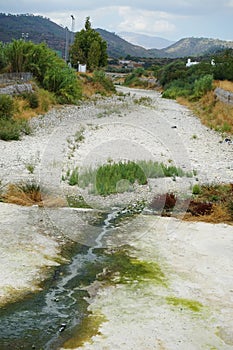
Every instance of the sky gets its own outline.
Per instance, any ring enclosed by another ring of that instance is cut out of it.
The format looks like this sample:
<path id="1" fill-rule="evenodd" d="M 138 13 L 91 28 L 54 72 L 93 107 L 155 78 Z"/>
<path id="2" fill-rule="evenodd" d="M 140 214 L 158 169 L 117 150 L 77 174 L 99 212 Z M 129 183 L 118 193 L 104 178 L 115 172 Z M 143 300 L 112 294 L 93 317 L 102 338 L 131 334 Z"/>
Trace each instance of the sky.
<path id="1" fill-rule="evenodd" d="M 89 0 L 83 1 L 71 0 L 0 0 L 0 12 L 4 13 L 19 14 L 23 14 L 27 13 L 46 17 L 58 24 L 72 29 L 72 22 L 71 15 L 75 17 L 74 30 L 78 31 L 84 27 L 86 16 L 90 17 L 92 28 L 101 28 L 117 34 L 121 32 L 131 32 L 160 37 L 174 41 L 187 37 L 205 37 L 226 40 L 233 40 L 233 0 L 161 0 L 126 0 L 122 1 L 98 0 Z"/>

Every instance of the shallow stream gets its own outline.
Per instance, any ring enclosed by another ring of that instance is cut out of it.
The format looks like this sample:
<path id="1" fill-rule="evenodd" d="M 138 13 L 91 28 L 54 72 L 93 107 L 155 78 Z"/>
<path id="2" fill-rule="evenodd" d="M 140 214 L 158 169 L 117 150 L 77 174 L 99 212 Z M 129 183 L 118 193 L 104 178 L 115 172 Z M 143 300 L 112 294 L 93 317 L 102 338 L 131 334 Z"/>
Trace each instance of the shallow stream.
<path id="1" fill-rule="evenodd" d="M 89 296 L 85 288 L 89 285 L 96 279 L 96 275 L 103 270 L 104 264 L 104 260 L 102 255 L 97 253 L 102 251 L 102 241 L 103 237 L 110 234 L 114 228 L 114 219 L 119 215 L 119 211 L 116 210 L 106 216 L 101 231 L 96 239 L 93 247 L 82 246 L 77 244 L 76 251 L 69 264 L 60 267 L 55 269 L 52 277 L 47 282 L 42 291 L 38 293 L 29 295 L 22 301 L 15 303 L 9 305 L 5 308 L 0 309 L 0 349 L 3 350 L 29 349 L 54 350 L 58 349 L 70 338 L 74 335 L 75 330 L 82 321 L 88 314 L 87 308 L 88 304 L 85 298 Z"/>

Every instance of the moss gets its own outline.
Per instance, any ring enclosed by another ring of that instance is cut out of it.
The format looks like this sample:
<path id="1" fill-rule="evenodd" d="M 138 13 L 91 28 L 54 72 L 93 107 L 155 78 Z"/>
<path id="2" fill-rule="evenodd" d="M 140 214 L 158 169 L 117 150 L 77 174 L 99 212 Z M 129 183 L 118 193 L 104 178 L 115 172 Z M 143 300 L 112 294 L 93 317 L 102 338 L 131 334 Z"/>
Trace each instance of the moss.
<path id="1" fill-rule="evenodd" d="M 203 306 L 200 302 L 194 300 L 182 298 L 172 297 L 166 297 L 166 299 L 167 303 L 174 306 L 183 307 L 190 310 L 194 312 L 199 312 L 202 310 Z"/>
<path id="2" fill-rule="evenodd" d="M 85 200 L 82 195 L 68 195 L 66 196 L 67 202 L 69 207 L 74 208 L 92 208 Z"/>
<path id="3" fill-rule="evenodd" d="M 68 348 L 70 349 L 74 349 L 81 346 L 86 342 L 91 342 L 91 338 L 97 334 L 101 334 L 99 330 L 101 324 L 106 320 L 104 316 L 100 314 L 96 315 L 92 314 L 88 314 L 82 321 L 79 325 L 79 326 L 75 328 L 75 335 L 73 335 L 68 341 L 67 340 L 63 346 L 64 349 Z"/>
<path id="4" fill-rule="evenodd" d="M 127 247 L 123 246 L 118 248 L 111 252 L 106 252 L 107 262 L 107 267 L 102 274 L 101 273 L 98 277 L 99 280 L 108 281 L 112 284 L 125 284 L 143 282 L 149 281 L 160 285 L 167 286 L 166 278 L 158 263 L 154 262 L 149 262 L 140 260 L 130 255 L 130 253 Z"/>

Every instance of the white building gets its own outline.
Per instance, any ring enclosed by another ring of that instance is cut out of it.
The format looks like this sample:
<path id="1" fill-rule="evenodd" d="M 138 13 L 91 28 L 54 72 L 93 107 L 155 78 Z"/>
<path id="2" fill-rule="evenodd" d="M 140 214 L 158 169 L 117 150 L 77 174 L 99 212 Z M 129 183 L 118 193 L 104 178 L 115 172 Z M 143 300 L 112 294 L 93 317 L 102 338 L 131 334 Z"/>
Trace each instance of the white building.
<path id="1" fill-rule="evenodd" d="M 189 58 L 186 64 L 186 67 L 189 67 L 193 65 L 199 64 L 199 62 L 195 61 L 191 61 L 191 59 Z"/>

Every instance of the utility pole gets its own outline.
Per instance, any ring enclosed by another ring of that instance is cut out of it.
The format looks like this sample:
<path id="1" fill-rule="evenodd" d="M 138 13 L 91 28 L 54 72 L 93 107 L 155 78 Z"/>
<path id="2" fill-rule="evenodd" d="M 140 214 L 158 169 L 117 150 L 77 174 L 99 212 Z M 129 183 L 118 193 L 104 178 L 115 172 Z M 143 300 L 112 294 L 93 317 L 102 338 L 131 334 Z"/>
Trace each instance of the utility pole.
<path id="1" fill-rule="evenodd" d="M 68 62 L 68 58 L 69 54 L 68 56 L 69 44 L 69 31 L 68 27 L 65 27 L 65 61 Z"/>
<path id="2" fill-rule="evenodd" d="M 71 17 L 72 21 L 71 28 L 71 33 L 70 44 L 72 45 L 74 40 L 74 36 L 75 24 L 75 18 L 72 14 Z"/>

